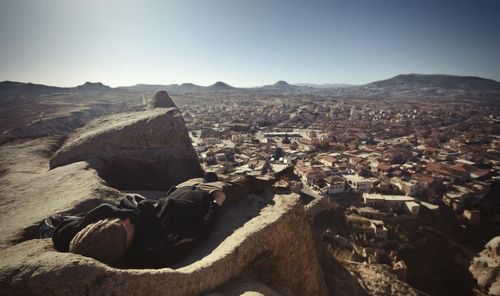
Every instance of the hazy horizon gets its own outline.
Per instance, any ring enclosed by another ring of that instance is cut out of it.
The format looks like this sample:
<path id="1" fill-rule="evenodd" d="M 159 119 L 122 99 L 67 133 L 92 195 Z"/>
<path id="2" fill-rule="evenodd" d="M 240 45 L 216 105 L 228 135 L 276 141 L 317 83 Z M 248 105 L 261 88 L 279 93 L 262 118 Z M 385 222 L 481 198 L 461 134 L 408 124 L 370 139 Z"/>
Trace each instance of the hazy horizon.
<path id="1" fill-rule="evenodd" d="M 29 83 L 38 84 L 56 87 L 75 87 L 80 86 L 86 83 L 98 83 L 115 88 L 126 87 L 131 87 L 139 85 L 160 85 L 164 86 L 173 85 L 180 85 L 184 83 L 191 83 L 193 82 L 188 81 L 177 83 L 144 83 L 140 82 L 128 85 L 118 85 L 114 86 L 102 81 L 83 81 L 74 85 L 58 85 L 39 83 L 31 81 L 17 81 L 7 79 L 0 82 L 4 82 L 8 81 L 12 82 Z M 201 84 L 193 83 L 198 86 L 207 87 L 212 85 L 218 82 L 223 82 L 233 87 L 240 88 L 257 88 L 265 86 L 274 84 L 279 81 L 283 81 L 284 80 L 280 80 L 259 85 L 249 85 L 241 86 L 232 84 L 225 81 L 217 80 L 212 83 L 208 84 Z M 365 84 L 362 84 L 334 83 L 336 82 L 328 83 L 302 82 L 296 82 L 284 81 L 286 82 L 291 85 L 312 85 L 323 86 L 327 85 L 350 86 L 360 86 Z M 422 75 L 451 75 L 441 73 L 433 74 L 411 73 L 401 73 L 400 75 L 409 75 L 413 74 Z M 389 79 L 394 77 L 388 77 L 375 80 L 365 83 L 366 84 L 373 82 Z M 481 78 L 493 80 L 500 83 L 499 81 L 485 77 L 478 77 Z"/>
<path id="2" fill-rule="evenodd" d="M 500 81 L 500 1 L 493 0 L 465 1 L 394 0 L 380 1 L 265 1 L 261 0 L 181 1 L 64 1 L 60 0 L 38 1 L 21 0 L 17 1 L 0 1 L 0 80 L 27 82 L 66 87 L 80 85 L 87 81 L 100 82 L 114 87 L 141 84 L 179 84 L 187 82 L 208 86 L 219 80 L 237 87 L 250 87 L 271 84 L 283 79 L 289 83 L 348 84 L 359 85 L 408 73 L 476 76 Z"/>

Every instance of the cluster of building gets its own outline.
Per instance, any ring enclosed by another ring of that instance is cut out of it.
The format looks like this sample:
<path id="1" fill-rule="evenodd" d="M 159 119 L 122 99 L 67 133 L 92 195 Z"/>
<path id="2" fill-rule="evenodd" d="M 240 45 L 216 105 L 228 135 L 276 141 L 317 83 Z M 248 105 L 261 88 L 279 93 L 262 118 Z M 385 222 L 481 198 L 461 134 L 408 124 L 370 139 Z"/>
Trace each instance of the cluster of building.
<path id="1" fill-rule="evenodd" d="M 419 219 L 427 219 L 423 212 L 439 215 L 444 211 L 453 211 L 466 224 L 473 226 L 481 222 L 481 209 L 478 205 L 500 175 L 500 111 L 478 103 L 418 101 L 346 100 L 321 97 L 308 98 L 303 96 L 269 98 L 215 98 L 181 107 L 194 147 L 205 170 L 227 175 L 252 174 L 256 175 L 280 171 L 293 165 L 294 177 L 284 184 L 293 190 L 343 204 L 343 211 L 348 229 L 343 232 L 333 228 L 324 233 L 329 241 L 350 252 L 350 259 L 358 262 L 381 263 L 390 266 L 395 273 L 405 276 L 407 268 L 399 253 L 404 246 L 398 240 L 397 230 L 399 223 L 415 225 L 415 231 L 419 232 Z"/>
<path id="2" fill-rule="evenodd" d="M 333 197 L 347 193 L 358 194 L 378 194 L 371 197 L 364 196 L 367 205 L 374 203 L 397 203 L 390 198 L 398 196 L 411 215 L 418 213 L 418 207 L 423 204 L 446 206 L 465 217 L 473 224 L 479 221 L 480 213 L 475 206 L 488 191 L 491 183 L 499 178 L 500 166 L 500 119 L 497 111 L 480 105 L 451 103 L 445 106 L 438 102 L 395 102 L 318 98 L 293 97 L 247 100 L 229 99 L 213 100 L 198 104 L 182 106 L 182 111 L 196 150 L 205 168 L 223 174 L 260 174 L 279 170 L 294 164 L 294 171 L 303 184 L 322 195 Z"/>

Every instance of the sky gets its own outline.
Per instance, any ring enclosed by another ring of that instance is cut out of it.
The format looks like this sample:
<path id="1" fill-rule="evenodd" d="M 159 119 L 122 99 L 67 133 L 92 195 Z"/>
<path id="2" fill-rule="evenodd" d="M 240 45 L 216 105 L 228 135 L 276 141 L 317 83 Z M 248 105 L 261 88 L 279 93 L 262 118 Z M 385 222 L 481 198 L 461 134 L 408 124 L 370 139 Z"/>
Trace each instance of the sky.
<path id="1" fill-rule="evenodd" d="M 291 83 L 336 83 L 363 84 L 405 73 L 444 74 L 479 76 L 500 81 L 500 0 L 365 0 L 331 1 L 223 0 L 133 1 L 119 0 L 0 0 L 0 81 L 6 80 L 39 83 L 58 86 L 76 86 L 88 81 L 101 82 L 114 87 L 141 83 L 164 84 L 190 82 L 202 85 L 223 81 L 235 86 L 245 87 L 271 84 L 279 80 L 285 80 Z"/>

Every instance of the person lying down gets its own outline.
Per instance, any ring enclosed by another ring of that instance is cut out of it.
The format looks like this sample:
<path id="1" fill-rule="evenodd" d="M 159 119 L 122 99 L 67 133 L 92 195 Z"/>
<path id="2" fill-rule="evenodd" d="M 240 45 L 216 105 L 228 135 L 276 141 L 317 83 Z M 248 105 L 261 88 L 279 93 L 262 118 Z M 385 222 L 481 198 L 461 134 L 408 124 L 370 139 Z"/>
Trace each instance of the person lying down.
<path id="1" fill-rule="evenodd" d="M 221 182 L 215 173 L 207 173 L 204 178 L 191 179 L 176 186 L 173 191 L 158 200 L 146 199 L 139 195 L 128 194 L 120 200 L 119 205 L 102 204 L 88 212 L 75 216 L 52 215 L 44 224 L 52 229 L 46 236 L 51 236 L 55 249 L 62 252 L 70 252 L 93 258 L 109 265 L 121 268 L 160 268 L 172 266 L 188 256 L 198 244 L 210 234 L 220 213 L 223 203 L 231 203 L 252 192 L 260 191 L 275 182 L 274 177 L 242 177 L 229 182 Z"/>

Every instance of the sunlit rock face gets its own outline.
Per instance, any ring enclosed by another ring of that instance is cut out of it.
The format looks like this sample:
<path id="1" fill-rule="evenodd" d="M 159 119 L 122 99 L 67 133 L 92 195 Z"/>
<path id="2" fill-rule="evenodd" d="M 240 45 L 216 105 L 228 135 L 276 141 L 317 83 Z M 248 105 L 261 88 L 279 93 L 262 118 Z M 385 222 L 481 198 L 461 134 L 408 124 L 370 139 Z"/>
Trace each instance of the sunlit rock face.
<path id="1" fill-rule="evenodd" d="M 101 177 L 114 187 L 121 189 L 167 190 L 172 186 L 190 178 L 202 176 L 202 171 L 196 153 L 193 148 L 182 117 L 177 108 L 156 108 L 144 111 L 115 114 L 99 118 L 91 122 L 71 135 L 50 160 L 50 169 L 80 161 L 87 161 L 91 163 L 99 163 L 95 168 Z"/>
<path id="2" fill-rule="evenodd" d="M 491 240 L 485 245 L 485 249 L 478 254 L 473 260 L 469 268 L 470 271 L 476 280 L 478 285 L 482 290 L 490 295 L 500 295 L 500 235 Z"/>
<path id="3" fill-rule="evenodd" d="M 159 108 L 163 108 L 176 107 L 176 106 L 166 91 L 160 91 L 155 94 L 154 98 L 150 101 L 149 105 L 149 109 Z"/>
<path id="4" fill-rule="evenodd" d="M 42 240 L 36 239 L 27 241 L 4 250 L 4 258 L 0 262 L 0 283 L 2 291 L 10 295 L 79 295 L 83 294 L 102 295 L 201 295 L 211 292 L 224 295 L 225 289 L 219 287 L 245 275 L 246 280 L 256 283 L 248 287 L 249 291 L 257 289 L 261 291 L 273 291 L 280 295 L 327 295 L 326 287 L 321 269 L 315 252 L 313 238 L 305 211 L 296 194 L 276 195 L 268 192 L 260 195 L 251 195 L 225 209 L 210 237 L 195 250 L 195 252 L 173 269 L 169 268 L 160 269 L 126 270 L 110 267 L 92 259 L 69 253 L 56 252 L 48 239 Z"/>

